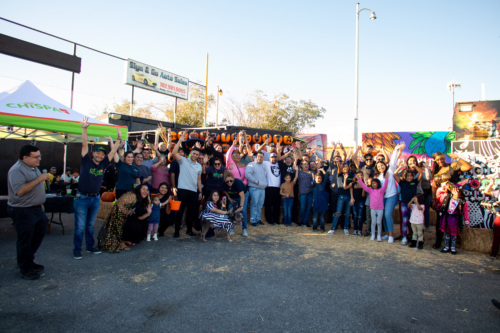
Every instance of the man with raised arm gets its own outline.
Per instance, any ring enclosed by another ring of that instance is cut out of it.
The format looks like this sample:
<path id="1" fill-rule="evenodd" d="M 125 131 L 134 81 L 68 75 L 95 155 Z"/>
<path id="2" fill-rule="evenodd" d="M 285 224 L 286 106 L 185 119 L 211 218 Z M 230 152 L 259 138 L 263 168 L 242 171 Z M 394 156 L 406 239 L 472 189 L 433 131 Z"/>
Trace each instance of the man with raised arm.
<path id="1" fill-rule="evenodd" d="M 179 166 L 179 175 L 177 187 L 172 190 L 177 194 L 178 199 L 181 203 L 180 210 L 176 213 L 174 238 L 179 238 L 179 232 L 184 211 L 187 207 L 186 220 L 187 229 L 186 234 L 194 237 L 194 234 L 192 230 L 193 222 L 197 217 L 199 210 L 199 203 L 202 198 L 202 184 L 201 179 L 202 167 L 197 161 L 200 151 L 198 148 L 193 148 L 188 158 L 182 156 L 179 152 L 179 148 L 188 136 L 187 132 L 180 136 L 172 152 L 172 153 Z"/>
<path id="2" fill-rule="evenodd" d="M 88 149 L 88 142 L 87 129 L 90 125 L 86 116 L 81 121 L 82 129 L 82 142 L 81 159 L 80 176 L 78 186 L 78 190 L 74 200 L 74 216 L 75 222 L 74 241 L 73 258 L 78 260 L 82 258 L 82 244 L 85 233 L 86 251 L 90 253 L 99 254 L 102 252 L 95 247 L 94 232 L 94 224 L 100 208 L 100 190 L 106 168 L 113 159 L 120 144 L 121 136 L 121 130 L 117 127 L 118 136 L 114 144 L 111 137 L 106 137 L 110 142 L 111 150 L 107 156 L 105 148 L 101 146 L 96 146 L 91 153 Z"/>

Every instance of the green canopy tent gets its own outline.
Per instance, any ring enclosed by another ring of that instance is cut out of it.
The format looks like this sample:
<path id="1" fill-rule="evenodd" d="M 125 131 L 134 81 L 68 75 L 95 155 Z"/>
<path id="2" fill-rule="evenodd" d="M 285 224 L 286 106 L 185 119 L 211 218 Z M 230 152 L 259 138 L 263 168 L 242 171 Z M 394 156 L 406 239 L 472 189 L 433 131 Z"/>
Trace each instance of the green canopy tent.
<path id="1" fill-rule="evenodd" d="M 26 81 L 10 92 L 0 92 L 0 140 L 11 139 L 23 139 L 35 141 L 49 141 L 62 143 L 65 145 L 64 152 L 64 169 L 66 166 L 67 143 L 74 142 L 81 142 L 82 129 L 81 122 L 83 115 L 69 108 L 46 95 L 30 81 Z M 87 122 L 91 125 L 87 129 L 89 142 L 105 142 L 105 137 L 117 138 L 117 126 L 122 134 L 122 138 L 127 139 L 127 127 L 108 124 L 89 117 Z"/>

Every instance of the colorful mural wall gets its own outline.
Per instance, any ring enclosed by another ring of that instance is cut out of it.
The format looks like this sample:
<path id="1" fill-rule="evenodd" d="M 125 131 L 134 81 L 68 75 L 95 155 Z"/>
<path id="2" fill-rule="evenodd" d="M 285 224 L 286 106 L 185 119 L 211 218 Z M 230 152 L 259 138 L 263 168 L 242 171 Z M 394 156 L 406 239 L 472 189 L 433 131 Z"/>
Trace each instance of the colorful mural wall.
<path id="1" fill-rule="evenodd" d="M 436 152 L 451 153 L 451 144 L 455 139 L 455 132 L 445 132 L 437 131 L 435 132 L 427 131 L 417 132 L 392 132 L 370 133 L 362 133 L 362 140 L 363 144 L 371 144 L 379 152 L 382 148 L 390 156 L 394 150 L 395 146 L 401 142 L 405 142 L 406 146 L 401 156 L 401 159 L 406 159 L 412 155 L 416 156 L 419 161 L 424 160 L 432 159 L 432 155 Z M 450 157 L 446 155 L 447 162 L 451 161 Z"/>
<path id="2" fill-rule="evenodd" d="M 469 206 L 469 215 L 471 220 L 470 227 L 492 229 L 493 223 L 495 216 L 480 207 L 480 203 L 484 201 L 496 201 L 497 199 L 486 195 L 482 192 L 490 183 L 489 178 L 493 175 L 496 185 L 493 190 L 499 189 L 500 183 L 500 140 L 484 140 L 474 141 L 456 141 L 452 143 L 452 149 L 462 158 L 468 161 L 473 167 L 470 171 L 462 173 L 460 177 L 465 185 L 461 187 L 464 193 Z"/>
<path id="3" fill-rule="evenodd" d="M 500 100 L 494 101 L 481 101 L 456 103 L 454 110 L 453 121 L 453 129 L 456 134 L 456 140 L 479 140 L 500 139 Z"/>

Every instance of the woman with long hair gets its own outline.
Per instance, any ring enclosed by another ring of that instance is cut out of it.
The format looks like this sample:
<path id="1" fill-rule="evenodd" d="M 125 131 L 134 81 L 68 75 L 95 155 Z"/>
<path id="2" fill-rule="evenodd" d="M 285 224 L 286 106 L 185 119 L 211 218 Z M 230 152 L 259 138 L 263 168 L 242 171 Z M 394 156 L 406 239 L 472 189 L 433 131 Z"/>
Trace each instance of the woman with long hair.
<path id="1" fill-rule="evenodd" d="M 440 152 L 433 153 L 434 162 L 432 174 L 433 183 L 432 184 L 432 191 L 433 207 L 436 208 L 438 204 L 436 198 L 436 194 L 437 190 L 443 183 L 448 182 L 455 184 L 459 181 L 459 175 L 461 171 L 464 172 L 468 171 L 473 167 L 468 162 L 462 159 L 455 153 L 448 154 L 451 158 L 456 160 L 456 162 L 448 163 L 446 162 L 444 153 Z M 443 238 L 443 234 L 440 229 L 441 226 L 437 222 L 436 229 L 436 242 L 433 246 L 434 249 L 440 249 Z M 438 216 L 438 222 L 440 219 Z"/>
<path id="2" fill-rule="evenodd" d="M 134 189 L 135 184 L 140 184 L 140 180 L 139 176 L 138 169 L 133 166 L 134 157 L 134 153 L 131 151 L 127 151 L 123 157 L 123 161 L 119 158 L 118 154 L 115 154 L 114 160 L 116 164 L 117 172 L 117 180 L 115 192 L 116 192 L 116 199 L 118 199 L 125 193 Z"/>
<path id="3" fill-rule="evenodd" d="M 145 225 L 143 236 L 146 237 L 147 227 L 147 218 L 151 212 L 146 211 L 149 204 L 149 192 L 146 185 L 142 185 L 137 187 L 132 191 L 127 192 L 117 199 L 110 215 L 102 227 L 98 235 L 98 248 L 107 252 L 116 253 L 122 250 L 131 250 L 128 246 L 136 244 L 132 241 L 128 240 L 124 235 L 125 224 L 128 222 L 129 218 L 141 220 Z M 130 234 L 134 226 L 131 226 L 126 232 Z M 139 206 L 137 210 L 137 205 Z"/>

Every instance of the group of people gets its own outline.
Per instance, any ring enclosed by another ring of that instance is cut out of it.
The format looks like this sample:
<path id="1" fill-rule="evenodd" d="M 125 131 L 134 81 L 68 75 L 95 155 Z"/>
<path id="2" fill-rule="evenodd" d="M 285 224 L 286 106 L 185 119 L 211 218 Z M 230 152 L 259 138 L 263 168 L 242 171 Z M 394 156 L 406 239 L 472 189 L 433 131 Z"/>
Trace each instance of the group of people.
<path id="1" fill-rule="evenodd" d="M 74 201 L 75 223 L 73 257 L 82 260 L 82 244 L 85 237 L 85 250 L 93 254 L 126 251 L 141 241 L 157 241 L 170 226 L 174 227 L 173 237 L 178 238 L 183 224 L 187 235 L 194 236 L 197 230 L 202 241 L 211 236 L 214 229 L 226 232 L 229 242 L 235 231 L 235 224 L 240 220 L 243 237 L 248 236 L 248 223 L 252 228 L 264 224 L 260 213 L 264 207 L 265 221 L 270 225 L 283 224 L 287 227 L 294 225 L 311 228 L 313 232 L 325 232 L 325 223 L 331 222 L 330 237 L 339 226 L 348 236 L 352 218 L 353 236 L 368 236 L 371 240 L 395 242 L 393 210 L 399 203 L 401 244 L 423 249 L 424 230 L 429 231 L 430 217 L 429 208 L 433 207 L 438 213 L 435 248 L 456 254 L 456 240 L 461 228 L 468 223 L 468 207 L 457 184 L 460 172 L 471 170 L 471 165 L 454 154 L 449 155 L 457 162 L 447 163 L 443 153 L 434 154 L 434 165 L 411 156 L 398 164 L 405 144 L 397 144 L 389 160 L 383 149 L 378 153 L 372 146 L 358 147 L 348 154 L 340 141 L 329 159 L 323 159 L 312 149 L 302 150 L 300 143 L 285 147 L 268 139 L 254 152 L 251 147 L 244 132 L 239 134 L 225 154 L 207 131 L 206 140 L 190 139 L 186 131 L 174 145 L 168 130 L 168 141 L 150 146 L 142 137 L 132 151 L 125 152 L 121 158 L 117 152 L 122 145 L 120 131 L 116 142 L 109 138 L 111 149 L 109 153 L 100 145 L 89 152 L 87 134 L 88 123 L 85 118 L 82 122 L 82 146 L 78 185 Z M 41 242 L 48 222 L 42 208 L 45 198 L 44 183 L 50 175 L 39 172 L 40 152 L 36 146 L 26 146 L 21 150 L 20 159 L 9 171 L 9 203 L 18 235 L 18 261 L 22 277 L 28 279 L 38 279 L 44 267 L 34 262 L 34 255 Z M 117 198 L 111 213 L 98 233 L 97 244 L 94 238 L 94 224 L 99 210 L 104 174 L 110 169 L 115 179 L 113 186 Z M 180 208 L 174 211 L 170 206 L 171 201 L 180 201 Z"/>

